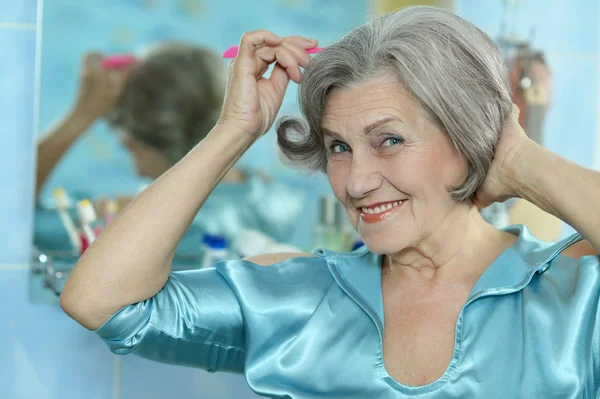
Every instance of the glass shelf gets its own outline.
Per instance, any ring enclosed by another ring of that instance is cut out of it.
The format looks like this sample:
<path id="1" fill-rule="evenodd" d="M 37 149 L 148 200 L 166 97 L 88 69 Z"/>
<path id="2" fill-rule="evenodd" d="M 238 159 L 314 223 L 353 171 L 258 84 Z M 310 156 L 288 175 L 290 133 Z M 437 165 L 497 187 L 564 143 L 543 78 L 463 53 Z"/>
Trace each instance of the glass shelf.
<path id="1" fill-rule="evenodd" d="M 34 248 L 32 252 L 30 287 L 30 298 L 33 303 L 54 303 L 58 304 L 58 299 L 72 270 L 79 258 L 78 253 L 66 250 L 42 250 Z M 192 270 L 201 268 L 204 253 L 200 249 L 196 252 L 186 252 L 176 253 L 172 266 L 172 271 Z"/>

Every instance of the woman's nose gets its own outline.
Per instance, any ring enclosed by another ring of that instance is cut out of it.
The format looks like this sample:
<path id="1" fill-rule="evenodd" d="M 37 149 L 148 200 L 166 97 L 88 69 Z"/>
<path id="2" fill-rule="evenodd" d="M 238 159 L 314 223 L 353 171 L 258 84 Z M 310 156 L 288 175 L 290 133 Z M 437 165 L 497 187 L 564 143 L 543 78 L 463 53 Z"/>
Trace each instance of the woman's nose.
<path id="1" fill-rule="evenodd" d="M 361 198 L 365 197 L 374 191 L 381 187 L 383 178 L 380 173 L 377 172 L 375 161 L 368 159 L 358 159 L 356 156 L 352 161 L 350 172 L 347 181 L 347 188 L 348 194 L 355 198 Z"/>

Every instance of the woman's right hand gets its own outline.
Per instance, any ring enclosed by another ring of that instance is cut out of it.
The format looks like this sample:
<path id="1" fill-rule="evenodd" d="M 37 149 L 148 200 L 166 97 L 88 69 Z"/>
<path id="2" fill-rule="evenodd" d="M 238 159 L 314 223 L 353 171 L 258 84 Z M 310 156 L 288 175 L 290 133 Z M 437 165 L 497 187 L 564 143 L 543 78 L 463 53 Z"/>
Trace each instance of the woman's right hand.
<path id="1" fill-rule="evenodd" d="M 106 69 L 102 67 L 103 54 L 95 52 L 91 52 L 86 54 L 83 60 L 77 99 L 71 116 L 81 122 L 89 124 L 104 116 L 113 108 L 120 97 L 126 81 L 130 68 L 114 69 Z"/>
<path id="2" fill-rule="evenodd" d="M 258 139 L 270 129 L 280 108 L 290 79 L 297 83 L 301 82 L 302 74 L 300 67 L 305 68 L 312 59 L 306 50 L 317 46 L 317 41 L 297 36 L 282 38 L 266 30 L 260 30 L 244 34 L 240 42 L 238 54 L 230 66 L 230 74 L 223 108 L 218 124 L 223 125 L 232 125 L 251 135 L 254 139 Z M 276 62 L 269 78 L 263 76 L 273 62 Z"/>

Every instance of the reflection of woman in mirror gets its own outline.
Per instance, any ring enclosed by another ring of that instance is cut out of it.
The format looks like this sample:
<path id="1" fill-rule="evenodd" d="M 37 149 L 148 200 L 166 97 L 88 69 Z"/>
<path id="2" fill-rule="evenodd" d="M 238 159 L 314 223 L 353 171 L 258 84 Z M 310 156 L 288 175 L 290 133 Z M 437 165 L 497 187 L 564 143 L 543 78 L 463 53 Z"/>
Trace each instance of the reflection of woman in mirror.
<path id="1" fill-rule="evenodd" d="M 38 193 L 54 167 L 67 150 L 97 119 L 105 117 L 113 129 L 120 135 L 123 144 L 132 156 L 139 175 L 155 179 L 178 162 L 199 142 L 203 139 L 217 122 L 222 106 L 226 85 L 227 69 L 220 56 L 211 50 L 182 43 L 168 42 L 154 46 L 133 65 L 122 69 L 106 69 L 102 67 L 102 55 L 93 52 L 85 57 L 78 98 L 72 112 L 59 124 L 43 137 L 38 146 L 37 189 Z M 221 200 L 209 203 L 203 214 L 199 214 L 196 223 L 213 233 L 231 237 L 234 231 L 243 227 L 258 230 L 280 240 L 287 239 L 294 220 L 301 208 L 301 197 L 298 192 L 272 181 L 263 174 L 233 166 L 223 177 L 219 189 L 222 194 Z M 119 196 L 120 205 L 124 207 L 132 198 Z M 104 210 L 103 199 L 95 199 L 98 211 Z M 263 206 L 271 206 L 276 209 L 271 213 L 265 212 Z M 243 200 L 236 201 L 236 197 L 248 197 Z M 283 213 L 282 206 L 288 206 Z"/>
<path id="2" fill-rule="evenodd" d="M 59 161 L 80 136 L 88 130 L 92 124 L 109 112 L 117 102 L 122 92 L 129 69 L 105 69 L 101 67 L 103 56 L 99 53 L 89 53 L 84 57 L 78 95 L 73 107 L 58 123 L 42 134 L 37 146 L 36 197 L 38 196 L 46 181 Z"/>
<path id="3" fill-rule="evenodd" d="M 441 398 L 484 397 L 492 393 L 505 398 L 595 397 L 600 387 L 600 269 L 597 252 L 600 247 L 600 173 L 575 165 L 531 141 L 517 122 L 518 112 L 511 102 L 502 58 L 489 36 L 456 15 L 434 8 L 418 7 L 379 17 L 355 29 L 311 60 L 305 51 L 318 43 L 299 37 L 281 38 L 265 30 L 244 34 L 235 60 L 220 121 L 202 143 L 134 200 L 80 259 L 61 295 L 64 310 L 85 327 L 95 330 L 117 354 L 133 353 L 154 360 L 218 371 L 243 372 L 252 389 L 260 395 L 282 398 Z M 280 147 L 290 158 L 326 172 L 332 189 L 367 246 L 351 253 L 317 250 L 313 253 L 270 255 L 217 263 L 214 268 L 170 274 L 171 254 L 181 235 L 230 166 L 273 124 L 290 79 L 300 83 L 300 103 L 306 122 L 286 119 L 278 128 Z M 578 234 L 556 244 L 542 243 L 520 225 L 501 231 L 484 222 L 476 206 L 513 197 L 524 197 L 576 227 L 588 241 Z M 276 61 L 268 79 L 262 75 Z"/>

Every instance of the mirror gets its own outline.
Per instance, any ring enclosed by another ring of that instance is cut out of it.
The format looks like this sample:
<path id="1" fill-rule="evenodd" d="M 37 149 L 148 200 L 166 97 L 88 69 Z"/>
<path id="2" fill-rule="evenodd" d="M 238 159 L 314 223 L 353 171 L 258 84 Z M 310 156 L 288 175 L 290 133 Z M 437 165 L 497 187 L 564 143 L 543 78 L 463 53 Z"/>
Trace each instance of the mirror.
<path id="1" fill-rule="evenodd" d="M 31 296 L 35 302 L 55 302 L 70 271 L 82 252 L 126 203 L 182 156 L 210 130 L 218 115 L 225 86 L 228 62 L 220 56 L 229 46 L 236 45 L 244 31 L 268 29 L 280 35 L 301 35 L 318 38 L 322 47 L 366 20 L 369 5 L 367 0 L 271 0 L 258 2 L 183 0 L 142 0 L 95 2 L 74 2 L 67 0 L 53 0 L 44 4 L 41 49 L 37 191 L 32 265 Z M 308 175 L 284 166 L 277 154 L 275 133 L 271 131 L 247 152 L 202 209 L 177 249 L 173 269 L 197 268 L 218 259 L 245 255 L 270 249 L 309 250 L 316 246 L 313 230 L 321 215 L 340 231 L 343 216 L 329 197 L 319 200 L 331 191 L 324 176 Z M 291 84 L 282 108 L 282 114 L 298 114 L 296 103 L 296 86 Z M 342 242 L 328 231 L 327 243 L 338 245 Z M 352 245 L 351 240 L 345 239 L 343 245 Z"/>

